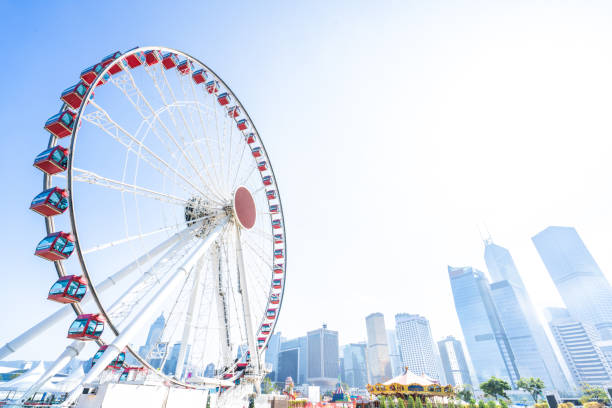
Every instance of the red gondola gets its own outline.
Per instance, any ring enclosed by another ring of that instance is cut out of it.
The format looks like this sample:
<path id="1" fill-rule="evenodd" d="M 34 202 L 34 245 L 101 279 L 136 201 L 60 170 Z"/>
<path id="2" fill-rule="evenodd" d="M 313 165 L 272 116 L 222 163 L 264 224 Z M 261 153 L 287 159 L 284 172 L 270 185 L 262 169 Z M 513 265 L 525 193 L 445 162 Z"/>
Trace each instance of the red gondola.
<path id="1" fill-rule="evenodd" d="M 249 134 L 245 136 L 246 141 L 249 145 L 250 144 L 254 143 L 256 139 L 255 138 L 255 134 L 253 133 L 249 133 Z"/>
<path id="2" fill-rule="evenodd" d="M 38 243 L 35 251 L 35 255 L 51 261 L 56 261 L 66 259 L 71 255 L 74 249 L 74 238 L 71 234 L 59 231 L 61 232 L 55 232 L 50 234 Z"/>
<path id="3" fill-rule="evenodd" d="M 239 362 L 241 363 L 237 363 L 237 369 L 238 371 L 242 371 L 246 369 L 248 365 L 248 363 L 244 362 Z"/>
<path id="4" fill-rule="evenodd" d="M 204 69 L 198 69 L 200 70 L 196 70 L 192 75 L 192 77 L 193 81 L 197 84 L 200 84 L 206 81 L 207 80 L 207 76 L 206 71 L 202 70 Z"/>
<path id="5" fill-rule="evenodd" d="M 280 299 L 279 294 L 272 294 L 270 297 L 270 303 L 273 304 L 278 304 L 280 303 Z"/>
<path id="6" fill-rule="evenodd" d="M 274 279 L 272 282 L 272 287 L 275 289 L 281 289 L 282 287 L 282 279 Z"/>
<path id="7" fill-rule="evenodd" d="M 272 184 L 272 181 L 271 176 L 267 175 L 269 176 L 264 176 L 262 179 L 264 185 L 268 186 Z"/>
<path id="8" fill-rule="evenodd" d="M 166 70 L 174 68 L 178 65 L 179 61 L 178 57 L 176 54 L 172 53 L 165 53 L 167 54 L 163 54 L 162 59 L 162 61 L 161 59 L 163 65 Z"/>
<path id="9" fill-rule="evenodd" d="M 237 106 L 232 106 L 228 108 L 228 116 L 231 118 L 236 118 L 240 116 L 240 108 Z"/>
<path id="10" fill-rule="evenodd" d="M 183 75 L 189 74 L 191 72 L 191 68 L 188 60 L 184 60 L 180 62 L 177 67 L 178 71 Z"/>
<path id="11" fill-rule="evenodd" d="M 258 348 L 260 349 L 263 348 L 264 344 L 265 344 L 266 338 L 264 337 L 259 337 L 257 340 L 258 344 Z"/>
<path id="12" fill-rule="evenodd" d="M 34 161 L 33 166 L 50 175 L 56 174 L 67 169 L 68 149 L 61 146 L 55 146 L 44 151 L 37 155 Z"/>
<path id="13" fill-rule="evenodd" d="M 210 81 L 205 84 L 206 89 L 209 94 L 217 93 L 219 90 L 219 85 L 218 81 L 214 80 Z"/>
<path id="14" fill-rule="evenodd" d="M 252 150 L 252 155 L 257 158 L 260 157 L 261 157 L 262 153 L 261 152 L 261 147 L 253 147 Z"/>
<path id="15" fill-rule="evenodd" d="M 123 70 L 121 64 L 117 63 L 113 63 L 121 57 L 121 52 L 117 51 L 117 52 L 112 53 L 102 59 L 101 63 L 104 69 L 105 68 L 112 64 L 113 64 L 111 68 L 109 69 L 108 73 L 112 75 L 116 74 Z"/>
<path id="16" fill-rule="evenodd" d="M 160 62 L 161 58 L 159 51 L 155 50 L 148 50 L 150 51 L 145 51 L 144 55 L 147 66 L 150 66 L 156 64 Z"/>
<path id="17" fill-rule="evenodd" d="M 99 314 L 82 314 L 77 317 L 69 328 L 68 334 L 68 338 L 80 340 L 98 340 L 104 329 L 104 318 Z"/>
<path id="18" fill-rule="evenodd" d="M 272 227 L 275 229 L 280 229 L 282 227 L 281 220 L 279 219 L 272 221 Z"/>
<path id="19" fill-rule="evenodd" d="M 279 205 L 274 204 L 269 206 L 269 210 L 271 214 L 278 214 L 279 212 Z"/>
<path id="20" fill-rule="evenodd" d="M 77 110 L 81 105 L 88 88 L 84 82 L 80 82 L 63 91 L 61 95 L 61 100 L 68 104 L 72 109 Z"/>
<path id="21" fill-rule="evenodd" d="M 268 190 L 266 191 L 266 195 L 268 199 L 268 200 L 272 200 L 276 198 L 276 191 L 274 190 Z"/>
<path id="22" fill-rule="evenodd" d="M 223 379 L 228 380 L 226 379 L 230 379 L 235 375 L 232 373 L 226 373 L 223 375 Z"/>
<path id="23" fill-rule="evenodd" d="M 282 244 L 283 242 L 283 235 L 281 234 L 275 234 L 274 237 L 274 243 L 277 244 Z"/>
<path id="24" fill-rule="evenodd" d="M 101 63 L 99 63 L 89 67 L 82 71 L 80 76 L 82 81 L 88 86 L 92 86 L 91 85 L 102 71 L 103 67 Z"/>
<path id="25" fill-rule="evenodd" d="M 58 279 L 53 285 L 49 291 L 47 299 L 61 303 L 75 303 L 80 302 L 85 295 L 87 290 L 87 281 L 81 276 L 71 275 L 67 275 Z"/>
<path id="26" fill-rule="evenodd" d="M 227 92 L 223 92 L 225 93 L 220 94 L 217 98 L 220 105 L 224 106 L 230 103 L 231 101 L 231 97 Z"/>
<path id="27" fill-rule="evenodd" d="M 278 274 L 282 274 L 283 272 L 283 264 L 276 264 L 273 269 L 274 273 Z"/>
<path id="28" fill-rule="evenodd" d="M 115 359 L 111 361 L 111 363 L 105 368 L 110 369 L 121 369 L 125 361 L 126 353 L 123 351 L 117 355 Z M 93 357 L 91 364 L 92 368 L 101 357 L 108 347 L 107 345 L 102 345 Z"/>
<path id="29" fill-rule="evenodd" d="M 242 120 L 237 121 L 237 126 L 239 130 L 243 131 L 248 129 L 249 128 L 249 124 L 246 119 L 242 119 Z"/>
<path id="30" fill-rule="evenodd" d="M 283 259 L 284 257 L 284 253 L 283 249 L 278 249 L 274 250 L 274 257 L 277 259 Z"/>
<path id="31" fill-rule="evenodd" d="M 261 329 L 261 333 L 265 334 L 269 334 L 271 331 L 271 325 L 269 324 L 262 324 Z"/>
<path id="32" fill-rule="evenodd" d="M 275 319 L 276 315 L 276 309 L 268 309 L 266 313 L 266 315 L 267 319 L 271 320 Z"/>
<path id="33" fill-rule="evenodd" d="M 259 171 L 263 171 L 267 170 L 267 165 L 266 161 L 262 161 L 258 163 L 258 167 Z"/>
<path id="34" fill-rule="evenodd" d="M 62 138 L 71 135 L 74 125 L 74 121 L 76 114 L 69 111 L 64 111 L 53 116 L 46 121 L 44 128 L 51 133 L 57 137 Z"/>
<path id="35" fill-rule="evenodd" d="M 67 198 L 68 194 L 66 190 L 55 187 L 44 191 L 36 196 L 31 203 L 30 209 L 44 216 L 54 216 L 62 213 L 68 208 L 68 202 Z"/>
<path id="36" fill-rule="evenodd" d="M 127 367 L 127 369 L 126 367 L 121 375 L 120 374 L 119 381 L 122 382 L 132 380 L 140 373 L 145 372 L 145 367 Z"/>
<path id="37" fill-rule="evenodd" d="M 125 57 L 124 61 L 127 66 L 131 69 L 133 69 L 140 66 L 144 63 L 145 63 L 145 55 L 141 52 L 136 52 Z M 134 49 L 127 51 L 129 52 L 133 50 Z"/>

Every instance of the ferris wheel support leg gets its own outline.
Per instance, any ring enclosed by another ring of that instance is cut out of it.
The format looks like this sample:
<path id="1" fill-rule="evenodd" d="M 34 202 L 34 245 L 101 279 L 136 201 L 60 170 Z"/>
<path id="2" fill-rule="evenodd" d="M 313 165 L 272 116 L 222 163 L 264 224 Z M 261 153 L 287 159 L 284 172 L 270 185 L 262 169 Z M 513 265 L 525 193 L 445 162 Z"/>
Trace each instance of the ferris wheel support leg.
<path id="1" fill-rule="evenodd" d="M 74 313 L 71 305 L 66 305 L 61 308 L 7 343 L 0 349 L 0 361 L 40 335 L 56 323 L 69 316 Z M 101 293 L 112 287 L 135 270 L 142 264 L 146 262 L 151 258 L 156 256 L 163 251 L 175 243 L 188 237 L 191 233 L 191 229 L 187 229 L 174 235 L 167 240 L 159 244 L 148 253 L 143 255 L 133 262 L 129 264 L 96 286 L 98 293 Z M 88 295 L 84 301 L 91 300 Z"/>
<path id="2" fill-rule="evenodd" d="M 22 401 L 25 401 L 35 393 L 48 381 L 81 352 L 85 345 L 85 342 L 79 341 L 74 341 L 69 345 L 67 346 L 64 352 L 60 355 L 49 369 L 31 386 L 21 398 Z"/>
<path id="3" fill-rule="evenodd" d="M 199 292 L 200 279 L 203 267 L 204 258 L 202 255 L 195 266 L 195 273 L 192 292 L 191 290 L 190 296 L 183 333 L 181 344 L 179 351 L 177 363 L 175 371 L 175 378 L 176 378 L 182 381 L 184 378 L 183 374 L 184 362 L 186 355 L 192 327 L 195 308 L 199 301 Z"/>
<path id="4" fill-rule="evenodd" d="M 188 276 L 189 272 L 194 266 L 197 261 L 203 256 L 210 246 L 219 236 L 227 223 L 228 219 L 224 218 L 217 225 L 203 240 L 202 243 L 198 245 L 190 252 L 185 261 L 157 292 L 142 309 L 142 313 L 138 314 L 128 323 L 123 331 L 108 346 L 95 365 L 86 375 L 79 386 L 72 390 L 63 404 L 68 406 L 77 400 L 83 389 L 83 385 L 94 381 L 108 365 L 123 349 L 147 322 L 148 320 L 166 300 L 167 296 L 172 293 L 179 284 Z"/>
<path id="5" fill-rule="evenodd" d="M 238 291 L 241 295 L 242 299 L 243 312 L 247 338 L 249 348 L 251 352 L 251 358 L 255 363 L 255 368 L 257 373 L 261 373 L 261 368 L 258 350 L 255 341 L 255 337 L 252 325 L 250 308 L 244 263 L 242 247 L 241 244 L 240 228 L 236 223 L 236 241 L 237 263 L 239 278 Z"/>
<path id="6" fill-rule="evenodd" d="M 225 291 L 224 291 L 222 279 L 223 275 L 221 267 L 221 259 L 220 255 L 221 251 L 219 243 L 216 242 L 212 252 L 212 272 L 216 271 L 217 275 L 214 277 L 215 287 L 215 292 L 217 303 L 217 315 L 220 334 L 222 353 L 222 357 L 221 361 L 222 367 L 229 367 L 232 358 L 231 349 L 231 342 L 229 330 L 229 324 L 228 311 Z"/>

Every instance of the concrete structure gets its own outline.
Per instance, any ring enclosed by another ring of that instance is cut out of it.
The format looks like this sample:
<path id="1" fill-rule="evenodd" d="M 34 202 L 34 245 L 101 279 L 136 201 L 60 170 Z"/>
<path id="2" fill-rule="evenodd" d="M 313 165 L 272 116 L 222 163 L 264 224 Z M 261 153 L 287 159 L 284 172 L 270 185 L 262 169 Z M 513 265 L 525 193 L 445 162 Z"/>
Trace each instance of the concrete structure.
<path id="1" fill-rule="evenodd" d="M 327 329 L 327 325 L 324 324 L 322 328 L 308 332 L 307 335 L 308 364 L 307 369 L 307 383 L 320 386 L 322 391 L 333 390 L 338 380 L 339 374 L 339 355 L 338 332 Z"/>
<path id="2" fill-rule="evenodd" d="M 447 336 L 447 337 L 437 342 L 441 358 L 442 366 L 445 372 L 446 382 L 456 387 L 472 383 L 471 378 L 461 342 L 452 336 Z"/>
<path id="3" fill-rule="evenodd" d="M 367 351 L 368 365 L 370 373 L 370 382 L 374 384 L 386 381 L 392 377 L 392 373 L 387 340 L 387 335 L 383 313 L 374 313 L 366 316 L 367 342 Z"/>
<path id="4" fill-rule="evenodd" d="M 415 374 L 420 375 L 424 374 L 439 381 L 441 376 L 438 370 L 437 360 L 437 356 L 428 320 L 424 317 L 417 315 L 403 313 L 395 315 L 396 327 L 396 332 L 402 365 L 406 367 Z"/>

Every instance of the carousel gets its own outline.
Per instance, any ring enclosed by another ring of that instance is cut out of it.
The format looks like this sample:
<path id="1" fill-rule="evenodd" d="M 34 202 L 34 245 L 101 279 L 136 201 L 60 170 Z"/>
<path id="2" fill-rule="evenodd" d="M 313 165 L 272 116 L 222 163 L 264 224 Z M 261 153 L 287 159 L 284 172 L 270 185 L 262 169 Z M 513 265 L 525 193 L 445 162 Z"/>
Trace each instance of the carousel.
<path id="1" fill-rule="evenodd" d="M 405 399 L 411 396 L 415 399 L 418 398 L 422 400 L 428 399 L 449 398 L 454 397 L 455 391 L 451 385 L 441 386 L 437 380 L 431 378 L 424 374 L 419 376 L 413 373 L 406 368 L 405 373 L 384 383 L 380 383 L 373 385 L 368 384 L 366 388 L 371 395 L 380 396 L 387 396 Z"/>

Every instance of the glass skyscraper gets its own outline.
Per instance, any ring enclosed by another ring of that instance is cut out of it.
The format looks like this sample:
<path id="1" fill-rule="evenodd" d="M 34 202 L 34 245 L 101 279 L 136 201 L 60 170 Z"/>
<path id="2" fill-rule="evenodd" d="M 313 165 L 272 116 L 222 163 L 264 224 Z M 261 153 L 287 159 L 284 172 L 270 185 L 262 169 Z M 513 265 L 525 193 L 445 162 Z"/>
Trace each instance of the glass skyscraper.
<path id="1" fill-rule="evenodd" d="M 456 310 L 466 343 L 475 371 L 476 378 L 480 384 L 493 376 L 509 381 L 514 389 L 520 376 L 513 353 L 494 304 L 489 284 L 483 273 L 471 267 L 454 267 L 449 266 L 448 271 Z"/>
<path id="2" fill-rule="evenodd" d="M 277 382 L 284 382 L 287 377 L 291 377 L 295 384 L 303 384 L 307 382 L 307 370 L 308 360 L 307 339 L 305 336 L 289 340 L 281 339 L 277 360 L 276 379 Z"/>
<path id="3" fill-rule="evenodd" d="M 344 360 L 344 375 L 345 381 L 350 387 L 363 389 L 368 383 L 368 370 L 366 356 L 366 342 L 361 343 L 353 343 L 343 346 Z"/>
<path id="4" fill-rule="evenodd" d="M 431 378 L 440 381 L 441 376 L 438 370 L 437 355 L 431 333 L 429 322 L 426 318 L 419 315 L 403 313 L 395 315 L 396 327 L 396 333 L 402 364 L 412 372 L 418 375 L 425 374 Z"/>
<path id="5" fill-rule="evenodd" d="M 545 333 L 542 325 L 538 320 L 535 309 L 528 295 L 511 255 L 507 249 L 495 244 L 488 240 L 485 244 L 485 260 L 490 274 L 494 282 L 490 285 L 491 293 L 498 315 L 513 353 L 516 365 L 521 377 L 534 377 L 542 379 L 547 389 L 564 391 L 569 389 L 568 383 Z"/>
<path id="6" fill-rule="evenodd" d="M 460 341 L 451 336 L 449 336 L 444 339 L 437 342 L 441 358 L 443 368 L 445 372 L 447 382 L 455 387 L 458 387 L 463 385 L 472 383 L 466 359 Z"/>
<path id="7" fill-rule="evenodd" d="M 389 352 L 390 362 L 392 374 L 392 378 L 401 375 L 404 371 L 404 367 L 401 362 L 401 359 L 395 330 L 387 330 L 387 337 Z"/>
<path id="8" fill-rule="evenodd" d="M 308 374 L 307 379 L 307 383 L 320 386 L 323 391 L 333 389 L 338 381 L 339 373 L 339 353 L 338 332 L 327 329 L 327 325 L 324 324 L 322 328 L 307 333 L 307 345 L 308 361 L 307 370 Z"/>
<path id="9" fill-rule="evenodd" d="M 597 330 L 602 340 L 612 339 L 612 288 L 578 234 L 574 228 L 566 227 L 551 226 L 536 235 L 532 239 L 540 256 L 559 292 L 571 316 L 578 321 L 593 325 Z"/>
<path id="10" fill-rule="evenodd" d="M 387 335 L 383 313 L 374 313 L 366 316 L 367 342 L 367 348 L 368 364 L 370 372 L 370 380 L 372 384 L 381 383 L 391 379 L 392 373 L 389 354 L 389 350 L 387 342 Z"/>

